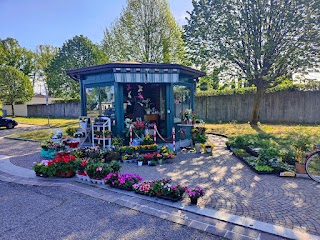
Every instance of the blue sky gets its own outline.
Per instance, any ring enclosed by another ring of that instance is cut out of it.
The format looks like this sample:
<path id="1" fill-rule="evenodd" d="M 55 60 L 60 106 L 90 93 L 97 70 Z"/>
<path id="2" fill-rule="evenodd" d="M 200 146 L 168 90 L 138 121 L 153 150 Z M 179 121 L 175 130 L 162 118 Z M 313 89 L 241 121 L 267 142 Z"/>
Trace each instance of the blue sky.
<path id="1" fill-rule="evenodd" d="M 4 39 L 8 37 L 12 37 L 18 40 L 21 46 L 29 49 L 34 50 L 37 45 L 44 44 L 48 44 L 59 47 L 67 40 L 76 35 L 81 34 L 90 38 L 93 42 L 100 43 L 103 37 L 103 32 L 120 14 L 127 0 L 0 0 L 0 38 Z M 171 10 L 179 25 L 185 24 L 186 11 L 192 11 L 192 0 L 169 0 Z"/>

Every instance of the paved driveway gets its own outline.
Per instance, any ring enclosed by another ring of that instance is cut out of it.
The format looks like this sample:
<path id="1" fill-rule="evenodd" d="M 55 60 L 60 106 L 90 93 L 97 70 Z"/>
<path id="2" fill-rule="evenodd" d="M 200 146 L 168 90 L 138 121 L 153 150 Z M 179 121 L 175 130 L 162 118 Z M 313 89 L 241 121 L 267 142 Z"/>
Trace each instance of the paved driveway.
<path id="1" fill-rule="evenodd" d="M 47 128 L 44 126 L 32 125 L 24 124 L 20 124 L 13 129 L 0 128 L 0 155 L 9 155 L 13 156 L 15 155 L 20 156 L 18 155 L 23 155 L 38 151 L 40 150 L 39 144 L 38 142 L 20 141 L 3 138 L 9 135 L 23 132 L 37 130 L 43 129 Z"/>
<path id="2" fill-rule="evenodd" d="M 34 130 L 48 128 L 45 126 L 36 125 L 22 124 L 17 124 L 19 125 L 12 129 L 7 129 L 3 127 L 0 127 L 0 138 L 7 136 L 12 134 L 19 133 L 27 131 L 31 131 Z"/>

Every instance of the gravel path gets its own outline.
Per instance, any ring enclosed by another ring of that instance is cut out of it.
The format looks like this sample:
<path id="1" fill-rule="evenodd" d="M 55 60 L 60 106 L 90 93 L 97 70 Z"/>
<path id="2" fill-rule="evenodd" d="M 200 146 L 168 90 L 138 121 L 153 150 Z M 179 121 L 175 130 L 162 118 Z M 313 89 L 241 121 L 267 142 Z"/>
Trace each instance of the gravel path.
<path id="1" fill-rule="evenodd" d="M 199 205 L 223 211 L 240 216 L 245 216 L 262 221 L 294 229 L 303 229 L 313 234 L 320 235 L 320 185 L 315 182 L 308 179 L 294 178 L 281 178 L 274 175 L 259 175 L 254 172 L 246 165 L 235 157 L 226 149 L 225 144 L 226 138 L 210 135 L 210 140 L 216 144 L 212 157 L 206 154 L 202 154 L 183 152 L 179 152 L 173 163 L 166 163 L 161 166 L 152 167 L 148 166 L 139 167 L 134 163 L 122 164 L 121 173 L 135 173 L 140 175 L 145 179 L 154 179 L 166 177 L 172 178 L 174 182 L 178 182 L 185 185 L 203 187 L 206 191 L 206 195 L 199 200 Z M 32 168 L 33 162 L 40 158 L 35 154 L 19 158 L 15 158 L 11 159 L 12 163 L 29 168 Z"/>
<path id="2" fill-rule="evenodd" d="M 159 239 L 221 239 L 213 235 L 167 221 L 106 202 L 67 190 L 59 188 L 53 188 L 30 186 L 26 186 L 10 183 L 5 183 L 0 181 L 1 202 L 0 209 L 0 239 L 98 239 L 140 239 L 138 240 Z"/>

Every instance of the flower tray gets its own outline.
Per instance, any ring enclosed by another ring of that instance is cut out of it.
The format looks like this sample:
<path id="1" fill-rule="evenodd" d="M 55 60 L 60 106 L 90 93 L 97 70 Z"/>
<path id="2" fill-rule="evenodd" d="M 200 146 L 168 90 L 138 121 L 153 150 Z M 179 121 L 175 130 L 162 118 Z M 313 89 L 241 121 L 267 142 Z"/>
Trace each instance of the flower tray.
<path id="1" fill-rule="evenodd" d="M 120 189 L 121 189 L 129 191 L 133 191 L 133 189 L 129 187 L 124 187 L 120 185 L 120 186 L 117 187 Z"/>
<path id="2" fill-rule="evenodd" d="M 74 176 L 75 176 L 75 172 L 71 171 L 67 171 L 69 172 L 56 172 L 55 176 L 58 177 L 66 178 L 70 178 Z"/>
<path id="3" fill-rule="evenodd" d="M 161 198 L 172 201 L 173 202 L 181 201 L 182 199 L 181 195 L 180 197 L 176 197 L 163 195 Z"/>
<path id="4" fill-rule="evenodd" d="M 46 178 L 49 176 L 47 174 L 37 173 L 36 172 L 36 176 Z"/>
<path id="5" fill-rule="evenodd" d="M 145 150 L 141 150 L 141 153 L 152 153 L 157 152 L 157 149 L 149 150 L 143 149 Z"/>
<path id="6" fill-rule="evenodd" d="M 104 184 L 103 180 L 99 179 L 95 179 L 91 178 L 91 182 L 97 184 Z"/>

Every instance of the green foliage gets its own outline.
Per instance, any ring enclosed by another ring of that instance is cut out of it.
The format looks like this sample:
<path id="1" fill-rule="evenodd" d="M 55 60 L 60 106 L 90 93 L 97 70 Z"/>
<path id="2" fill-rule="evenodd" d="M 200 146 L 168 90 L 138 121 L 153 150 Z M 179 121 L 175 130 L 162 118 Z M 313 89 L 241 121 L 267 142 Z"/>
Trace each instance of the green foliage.
<path id="1" fill-rule="evenodd" d="M 214 96 L 227 95 L 244 94 L 251 94 L 256 93 L 256 87 L 248 87 L 244 88 L 235 88 L 233 89 L 229 88 L 218 90 L 199 91 L 197 91 L 196 96 Z"/>
<path id="2" fill-rule="evenodd" d="M 72 127 L 68 127 L 66 130 L 66 132 L 68 135 L 69 136 L 73 137 L 74 133 L 76 132 L 76 128 Z"/>
<path id="3" fill-rule="evenodd" d="M 27 76 L 31 74 L 35 69 L 34 53 L 33 52 L 21 47 L 16 39 L 12 38 L 8 38 L 4 40 L 0 39 L 0 66 L 10 66 L 22 72 Z"/>
<path id="4" fill-rule="evenodd" d="M 32 74 L 33 84 L 34 87 L 35 82 L 42 82 L 47 90 L 47 85 L 48 75 L 47 70 L 49 66 L 55 58 L 56 57 L 58 52 L 58 48 L 50 46 L 51 45 L 38 45 L 34 54 L 35 54 L 35 69 Z"/>
<path id="5" fill-rule="evenodd" d="M 181 36 L 182 32 L 171 13 L 167 0 L 128 0 L 127 5 L 123 10 L 118 20 L 112 24 L 110 28 L 106 29 L 103 41 L 103 46 L 106 54 L 110 56 L 112 61 L 135 61 L 137 60 L 145 62 L 183 63 L 188 64 L 185 56 L 184 43 Z"/>
<path id="6" fill-rule="evenodd" d="M 154 140 L 148 135 L 146 135 L 142 141 L 141 140 L 140 145 L 150 145 L 154 144 Z"/>
<path id="7" fill-rule="evenodd" d="M 79 35 L 81 36 L 76 36 L 69 40 L 64 43 L 61 49 L 60 48 L 57 55 L 54 59 L 49 65 L 46 71 L 47 78 L 47 82 L 50 94 L 56 97 L 67 98 L 75 98 L 79 99 L 79 83 L 66 75 L 65 71 L 73 69 L 86 67 L 99 64 L 107 63 L 109 60 L 108 58 L 100 48 L 98 45 L 94 44 L 86 37 Z"/>
<path id="8" fill-rule="evenodd" d="M 16 102 L 20 102 L 24 103 L 32 99 L 33 94 L 33 90 L 32 85 L 28 77 L 22 72 L 11 66 L 0 66 L 0 100 L 8 104 L 13 105 Z M 15 115 L 13 106 L 12 106 L 13 116 Z"/>
<path id="9" fill-rule="evenodd" d="M 272 172 L 274 169 L 271 167 L 266 165 L 262 165 L 260 166 L 256 166 L 254 167 L 257 171 L 262 172 Z"/>
<path id="10" fill-rule="evenodd" d="M 248 157 L 252 156 L 243 149 L 237 148 L 235 149 L 232 150 L 232 151 L 236 156 L 244 158 L 244 157 Z"/>
<path id="11" fill-rule="evenodd" d="M 246 79 L 250 85 L 254 84 L 258 89 L 252 114 L 252 123 L 256 123 L 259 117 L 260 105 L 265 89 L 276 86 L 278 77 L 287 76 L 303 67 L 316 67 L 319 55 L 320 39 L 320 27 L 319 23 L 320 7 L 320 0 L 296 0 L 291 2 L 262 0 L 237 1 L 229 0 L 221 1 L 211 0 L 201 1 L 193 1 L 193 9 L 188 18 L 188 23 L 184 28 L 184 38 L 186 42 L 189 56 L 197 65 L 201 66 L 213 60 L 225 65 L 230 69 L 230 74 Z"/>

